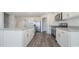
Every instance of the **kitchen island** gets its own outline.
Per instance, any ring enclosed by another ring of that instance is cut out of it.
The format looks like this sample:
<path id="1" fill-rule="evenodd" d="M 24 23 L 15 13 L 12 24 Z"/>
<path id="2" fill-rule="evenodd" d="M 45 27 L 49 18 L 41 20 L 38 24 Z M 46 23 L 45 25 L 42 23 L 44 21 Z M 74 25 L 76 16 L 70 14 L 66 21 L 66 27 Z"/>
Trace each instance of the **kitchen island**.
<path id="1" fill-rule="evenodd" d="M 0 47 L 26 47 L 32 39 L 34 35 L 35 31 L 34 32 L 34 27 L 28 27 L 26 28 L 21 28 L 23 29 L 17 28 L 12 28 L 14 29 L 10 28 L 12 29 L 8 28 L 0 29 Z"/>
<path id="2" fill-rule="evenodd" d="M 68 27 L 70 28 L 57 28 L 56 31 L 56 39 L 59 45 L 63 47 L 79 47 L 79 27 L 74 27 L 76 28 L 72 27 Z"/>

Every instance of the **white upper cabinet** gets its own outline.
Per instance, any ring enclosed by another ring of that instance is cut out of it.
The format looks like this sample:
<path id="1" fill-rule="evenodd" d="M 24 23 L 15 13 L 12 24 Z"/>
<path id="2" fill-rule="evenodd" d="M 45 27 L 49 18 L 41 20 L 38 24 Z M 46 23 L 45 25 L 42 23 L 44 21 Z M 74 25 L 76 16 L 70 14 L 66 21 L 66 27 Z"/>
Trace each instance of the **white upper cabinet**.
<path id="1" fill-rule="evenodd" d="M 79 16 L 79 12 L 69 12 L 70 17 L 75 17 Z"/>
<path id="2" fill-rule="evenodd" d="M 2 12 L 0 12 L 0 28 L 4 28 L 4 13 Z"/>
<path id="3" fill-rule="evenodd" d="M 79 16 L 79 12 L 63 12 L 62 15 L 62 19 L 65 20 L 69 19 L 70 18 L 78 17 Z"/>
<path id="4" fill-rule="evenodd" d="M 62 19 L 64 20 L 69 18 L 69 13 L 67 12 L 63 12 L 62 15 Z"/>

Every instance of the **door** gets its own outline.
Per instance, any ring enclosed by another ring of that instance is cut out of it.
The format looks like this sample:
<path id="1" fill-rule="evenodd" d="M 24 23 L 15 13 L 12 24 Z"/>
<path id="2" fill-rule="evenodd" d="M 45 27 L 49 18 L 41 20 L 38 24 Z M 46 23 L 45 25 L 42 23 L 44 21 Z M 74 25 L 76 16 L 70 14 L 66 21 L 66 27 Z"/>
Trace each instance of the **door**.
<path id="1" fill-rule="evenodd" d="M 42 20 L 42 31 L 46 31 L 47 27 L 46 21 L 46 17 L 45 16 Z"/>

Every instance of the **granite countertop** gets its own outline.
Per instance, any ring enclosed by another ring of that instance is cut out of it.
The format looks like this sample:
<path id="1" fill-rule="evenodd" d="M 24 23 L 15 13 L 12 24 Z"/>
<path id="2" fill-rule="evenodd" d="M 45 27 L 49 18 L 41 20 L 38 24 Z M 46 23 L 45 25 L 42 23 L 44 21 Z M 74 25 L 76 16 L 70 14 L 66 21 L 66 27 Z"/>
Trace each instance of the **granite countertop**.
<path id="1" fill-rule="evenodd" d="M 66 31 L 75 32 L 79 32 L 79 27 L 70 27 L 66 28 L 56 28 L 59 29 Z"/>
<path id="2" fill-rule="evenodd" d="M 4 28 L 0 29 L 1 30 L 26 30 L 34 28 L 35 27 L 27 27 L 25 28 Z"/>

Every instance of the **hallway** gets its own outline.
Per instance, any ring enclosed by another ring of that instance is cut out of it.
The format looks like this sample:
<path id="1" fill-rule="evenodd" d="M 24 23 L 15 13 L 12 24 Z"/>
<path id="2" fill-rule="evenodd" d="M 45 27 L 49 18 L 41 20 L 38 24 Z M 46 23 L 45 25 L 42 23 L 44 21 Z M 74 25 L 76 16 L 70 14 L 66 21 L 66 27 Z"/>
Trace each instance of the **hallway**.
<path id="1" fill-rule="evenodd" d="M 28 45 L 27 47 L 59 47 L 59 46 L 55 40 L 55 38 L 49 35 L 44 32 L 43 33 L 37 32 L 32 40 Z"/>

